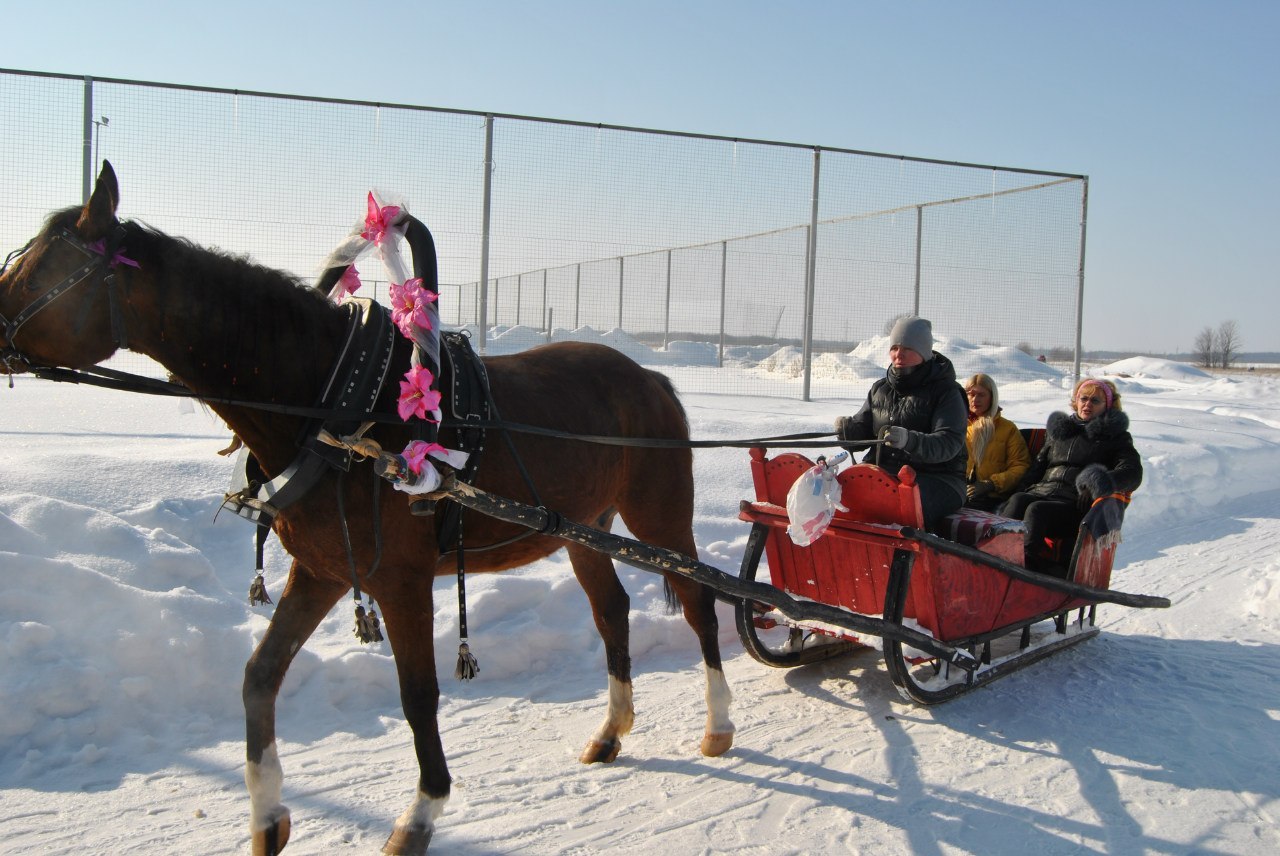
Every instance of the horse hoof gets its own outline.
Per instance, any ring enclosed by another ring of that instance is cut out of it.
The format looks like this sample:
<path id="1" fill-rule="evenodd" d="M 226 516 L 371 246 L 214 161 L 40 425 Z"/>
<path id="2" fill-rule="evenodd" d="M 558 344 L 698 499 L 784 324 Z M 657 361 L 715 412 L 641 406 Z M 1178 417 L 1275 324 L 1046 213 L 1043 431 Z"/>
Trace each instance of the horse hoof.
<path id="1" fill-rule="evenodd" d="M 252 856 L 275 856 L 281 852 L 288 842 L 291 830 L 291 818 L 287 808 L 281 806 L 273 820 L 267 827 L 252 832 Z"/>
<path id="2" fill-rule="evenodd" d="M 391 856 L 425 856 L 433 833 L 433 827 L 415 824 L 396 828 L 389 837 L 382 849 L 382 853 Z"/>
<path id="3" fill-rule="evenodd" d="M 616 759 L 621 749 L 621 740 L 614 739 L 605 741 L 595 740 L 589 741 L 579 758 L 580 762 L 585 764 L 598 763 L 610 763 Z"/>
<path id="4" fill-rule="evenodd" d="M 727 752 L 733 743 L 733 732 L 721 734 L 707 734 L 703 737 L 700 748 L 703 755 L 710 757 L 717 757 Z"/>

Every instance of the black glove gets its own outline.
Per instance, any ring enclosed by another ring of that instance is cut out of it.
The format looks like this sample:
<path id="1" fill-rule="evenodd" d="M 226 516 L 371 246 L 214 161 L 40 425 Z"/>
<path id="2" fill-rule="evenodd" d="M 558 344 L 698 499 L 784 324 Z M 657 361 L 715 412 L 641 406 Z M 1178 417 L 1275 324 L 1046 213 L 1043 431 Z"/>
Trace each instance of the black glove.
<path id="1" fill-rule="evenodd" d="M 969 484 L 967 487 L 967 497 L 971 500 L 981 498 L 987 496 L 993 492 L 995 488 L 993 483 L 988 481 L 982 481 Z"/>
<path id="2" fill-rule="evenodd" d="M 887 426 L 881 430 L 881 439 L 885 440 L 887 445 L 892 448 L 905 450 L 910 440 L 910 432 L 906 428 L 899 426 Z"/>

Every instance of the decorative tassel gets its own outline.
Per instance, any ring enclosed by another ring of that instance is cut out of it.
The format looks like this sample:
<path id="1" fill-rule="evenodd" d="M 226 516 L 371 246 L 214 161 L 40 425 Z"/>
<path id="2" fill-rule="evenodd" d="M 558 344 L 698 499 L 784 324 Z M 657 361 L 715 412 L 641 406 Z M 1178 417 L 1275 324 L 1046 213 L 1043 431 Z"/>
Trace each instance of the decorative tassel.
<path id="1" fill-rule="evenodd" d="M 265 540 L 272 530 L 268 524 L 259 521 L 255 534 L 256 577 L 251 584 L 249 592 L 249 601 L 251 605 L 268 605 L 273 603 L 267 592 L 263 575 Z M 256 491 L 256 487 L 252 488 Z"/>
<path id="2" fill-rule="evenodd" d="M 458 658 L 455 670 L 455 678 L 462 680 L 470 680 L 476 676 L 479 671 L 477 659 L 470 652 L 469 645 L 465 642 L 461 642 L 459 649 Z"/>
<path id="3" fill-rule="evenodd" d="M 378 625 L 378 613 L 375 612 L 371 614 L 365 612 L 365 604 L 356 603 L 356 638 L 365 644 L 383 641 L 383 634 Z"/>
<path id="4" fill-rule="evenodd" d="M 251 605 L 265 605 L 274 603 L 267 592 L 264 579 L 262 573 L 258 573 L 250 586 L 248 597 Z"/>
<path id="5" fill-rule="evenodd" d="M 367 622 L 374 642 L 379 642 L 383 641 L 383 636 L 380 629 L 380 622 L 376 610 L 371 601 Z"/>

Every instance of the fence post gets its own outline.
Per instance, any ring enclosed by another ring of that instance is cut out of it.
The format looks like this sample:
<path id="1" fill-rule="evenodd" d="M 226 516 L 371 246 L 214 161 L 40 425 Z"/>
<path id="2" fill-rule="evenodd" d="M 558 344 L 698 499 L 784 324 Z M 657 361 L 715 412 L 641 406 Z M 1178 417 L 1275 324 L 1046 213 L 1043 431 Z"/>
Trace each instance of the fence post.
<path id="1" fill-rule="evenodd" d="M 619 265 L 618 282 L 618 313 L 617 330 L 623 331 L 623 303 L 624 281 L 624 257 L 620 256 L 618 258 Z"/>
<path id="2" fill-rule="evenodd" d="M 666 250 L 666 268 L 664 326 L 663 347 L 665 351 L 669 344 L 670 312 L 671 304 L 671 268 L 672 262 L 671 249 Z"/>
<path id="3" fill-rule="evenodd" d="M 515 325 L 520 327 L 521 318 L 522 296 L 522 291 L 523 273 L 517 275 L 516 307 L 515 320 Z"/>
<path id="4" fill-rule="evenodd" d="M 914 301 L 913 313 L 916 317 L 920 316 L 921 271 L 922 249 L 922 227 L 923 205 L 916 205 L 916 237 L 915 258 Z"/>
<path id="5" fill-rule="evenodd" d="M 1084 281 L 1088 186 L 1088 178 L 1084 177 L 1082 183 L 1081 213 L 1080 220 L 1080 246 L 1078 270 L 1078 291 L 1076 311 L 1076 323 L 1075 352 L 1073 364 L 1073 379 L 1078 382 L 1082 376 L 1081 369 Z"/>
<path id="6" fill-rule="evenodd" d="M 93 122 L 94 113 L 93 108 L 93 77 L 84 76 L 83 119 L 82 137 L 83 141 L 82 170 L 82 204 L 87 204 L 91 194 L 94 167 L 92 150 Z"/>
<path id="7" fill-rule="evenodd" d="M 547 319 L 547 325 L 548 336 L 550 336 L 551 329 L 550 324 L 550 310 L 548 309 L 547 290 L 547 270 L 545 267 L 542 272 L 542 316 Z"/>
<path id="8" fill-rule="evenodd" d="M 810 401 L 812 359 L 816 271 L 816 243 L 819 208 L 820 173 L 820 148 L 815 146 L 813 158 L 811 206 L 809 225 L 807 229 L 805 284 L 805 302 L 802 363 L 803 361 L 802 401 Z"/>
<path id="9" fill-rule="evenodd" d="M 580 328 L 580 297 L 581 275 L 581 262 L 576 264 L 575 276 L 574 309 L 574 321 L 573 330 Z"/>
<path id="10" fill-rule="evenodd" d="M 479 283 L 479 308 L 477 322 L 478 326 L 479 350 L 481 354 L 486 353 L 488 336 L 487 301 L 491 204 L 491 181 L 493 162 L 493 114 L 485 114 L 485 145 L 483 165 L 482 214 Z"/>
<path id="11" fill-rule="evenodd" d="M 721 369 L 724 365 L 725 337 L 726 297 L 727 269 L 727 241 L 721 241 L 721 265 L 719 331 L 718 365 Z"/>

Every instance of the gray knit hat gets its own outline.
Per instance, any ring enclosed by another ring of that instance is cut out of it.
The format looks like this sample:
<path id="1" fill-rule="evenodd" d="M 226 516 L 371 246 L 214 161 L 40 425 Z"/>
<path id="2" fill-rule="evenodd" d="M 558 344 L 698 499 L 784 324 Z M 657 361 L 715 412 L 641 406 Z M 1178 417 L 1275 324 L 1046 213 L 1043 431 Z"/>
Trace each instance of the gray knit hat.
<path id="1" fill-rule="evenodd" d="M 933 354 L 933 338 L 930 320 L 917 317 L 902 317 L 894 325 L 890 334 L 890 346 L 901 345 L 918 353 L 926 360 L 931 359 Z"/>

